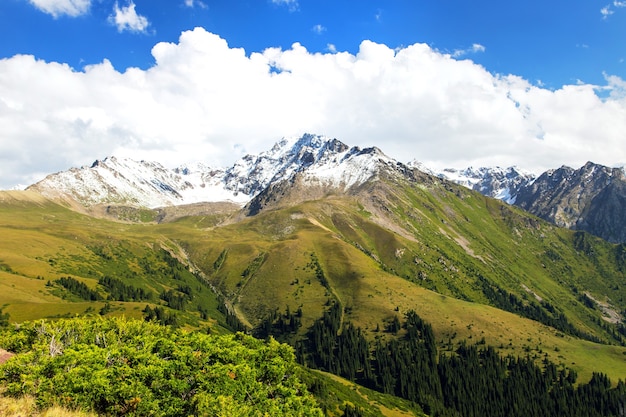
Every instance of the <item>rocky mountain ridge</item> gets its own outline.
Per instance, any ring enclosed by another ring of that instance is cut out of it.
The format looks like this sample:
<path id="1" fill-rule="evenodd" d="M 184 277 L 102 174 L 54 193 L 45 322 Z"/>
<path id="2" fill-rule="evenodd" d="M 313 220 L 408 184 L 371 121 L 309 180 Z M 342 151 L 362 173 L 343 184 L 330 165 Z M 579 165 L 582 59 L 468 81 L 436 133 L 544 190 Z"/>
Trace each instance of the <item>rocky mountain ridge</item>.
<path id="1" fill-rule="evenodd" d="M 123 204 L 151 208 L 199 203 L 228 201 L 244 205 L 250 201 L 269 186 L 297 177 L 306 184 L 327 187 L 342 191 L 365 182 L 377 173 L 380 164 L 395 165 L 395 161 L 385 155 L 377 148 L 351 148 L 338 140 L 316 135 L 306 134 L 299 138 L 284 138 L 267 151 L 256 155 L 246 155 L 229 168 L 214 168 L 200 164 L 169 169 L 156 162 L 141 161 L 112 157 L 97 161 L 88 167 L 76 168 L 50 175 L 28 188 L 49 197 L 69 198 L 87 207 L 102 204 Z"/>
<path id="2" fill-rule="evenodd" d="M 470 167 L 463 169 L 446 168 L 440 172 L 433 173 L 441 178 L 449 180 L 479 192 L 484 195 L 502 200 L 510 204 L 515 204 L 516 199 L 521 189 L 532 183 L 537 177 L 533 174 L 514 166 L 506 168 L 496 167 L 484 167 L 476 168 Z"/>
<path id="3" fill-rule="evenodd" d="M 624 168 L 613 168 L 589 162 L 578 169 L 565 166 L 547 171 L 537 177 L 514 167 L 503 169 L 498 167 L 460 170 L 448 169 L 434 175 L 445 178 L 487 195 L 517 206 L 535 215 L 562 227 L 586 231 L 614 243 L 626 242 L 626 179 Z"/>
<path id="4" fill-rule="evenodd" d="M 566 166 L 553 170 L 546 171 L 533 182 L 521 188 L 518 193 L 515 204 L 524 209 L 559 226 L 586 231 L 614 243 L 626 242 L 626 176 L 623 168 L 612 168 L 588 162 L 582 168 L 574 169 Z"/>
<path id="5" fill-rule="evenodd" d="M 169 169 L 158 163 L 111 157 L 96 161 L 89 167 L 75 168 L 51 175 L 28 188 L 48 197 L 70 199 L 85 207 L 100 205 L 126 205 L 149 208 L 168 207 L 211 202 L 228 202 L 247 207 L 248 214 L 255 214 L 262 208 L 277 202 L 279 198 L 288 202 L 320 197 L 330 192 L 349 192 L 384 171 L 404 174 L 408 171 L 417 171 L 459 184 L 488 196 L 522 208 L 537 216 L 563 227 L 586 231 L 612 242 L 626 242 L 626 179 L 623 168 L 611 168 L 589 162 L 577 170 L 566 166 L 545 172 L 539 176 L 515 167 L 485 167 L 434 171 L 415 161 L 405 165 L 394 160 L 375 147 L 363 149 L 349 146 L 336 139 L 317 135 L 306 134 L 301 137 L 283 138 L 269 150 L 256 155 L 246 155 L 228 168 L 215 168 L 201 164 L 192 165 Z"/>

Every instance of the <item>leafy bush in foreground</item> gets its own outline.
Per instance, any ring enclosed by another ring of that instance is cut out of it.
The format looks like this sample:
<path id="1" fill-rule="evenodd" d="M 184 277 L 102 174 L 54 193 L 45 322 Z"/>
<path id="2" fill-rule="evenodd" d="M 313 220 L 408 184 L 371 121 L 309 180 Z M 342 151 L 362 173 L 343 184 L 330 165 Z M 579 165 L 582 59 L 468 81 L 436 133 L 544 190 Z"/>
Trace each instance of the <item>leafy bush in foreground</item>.
<path id="1" fill-rule="evenodd" d="M 19 353 L 0 367 L 0 381 L 6 388 L 5 395 L 33 395 L 41 409 L 56 405 L 111 415 L 186 416 L 191 415 L 230 416 L 322 416 L 321 411 L 313 398 L 295 375 L 296 367 L 292 348 L 272 340 L 264 342 L 242 334 L 219 336 L 185 332 L 146 322 L 115 318 L 77 319 L 50 322 L 42 321 L 27 323 L 4 330 L 0 335 L 0 347 Z"/>

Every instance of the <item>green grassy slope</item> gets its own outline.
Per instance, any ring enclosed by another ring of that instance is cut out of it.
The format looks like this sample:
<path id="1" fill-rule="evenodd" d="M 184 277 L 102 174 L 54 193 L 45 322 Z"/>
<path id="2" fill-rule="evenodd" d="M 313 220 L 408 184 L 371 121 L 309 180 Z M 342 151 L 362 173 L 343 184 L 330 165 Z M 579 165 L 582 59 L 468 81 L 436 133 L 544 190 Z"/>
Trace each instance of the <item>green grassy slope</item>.
<path id="1" fill-rule="evenodd" d="M 442 256 L 438 250 L 389 232 L 363 218 L 358 212 L 358 204 L 354 204 L 355 212 L 348 216 L 346 207 L 352 203 L 341 200 L 332 205 L 328 201 L 307 203 L 290 209 L 266 213 L 236 224 L 209 231 L 202 237 L 185 243 L 188 252 L 245 319 L 253 325 L 258 324 L 263 317 L 276 309 L 294 311 L 300 307 L 303 312 L 303 330 L 319 316 L 325 305 L 337 301 L 344 307 L 346 319 L 363 328 L 373 338 L 381 335 L 375 331 L 396 315 L 400 316 L 409 309 L 414 309 L 433 326 L 443 348 L 451 341 L 454 346 L 462 340 L 478 341 L 484 338 L 486 343 L 501 348 L 503 352 L 524 355 L 548 356 L 556 363 L 574 367 L 585 379 L 592 369 L 602 369 L 617 378 L 626 373 L 625 348 L 608 344 L 610 336 L 593 321 L 603 313 L 582 306 L 575 294 L 560 286 L 543 267 L 536 269 L 542 274 L 535 278 L 537 282 L 558 289 L 565 297 L 564 313 L 572 323 L 590 333 L 605 338 L 607 345 L 584 341 L 536 321 L 487 305 L 489 301 L 476 285 L 476 277 L 469 272 L 491 277 L 492 269 L 487 262 L 478 261 L 474 270 L 465 270 L 463 264 L 450 256 L 445 259 L 446 267 L 439 260 Z M 523 281 L 513 281 L 514 273 L 505 270 L 496 276 L 498 285 L 516 294 L 527 303 L 536 299 L 520 286 Z M 349 240 L 337 224 L 345 229 L 348 221 L 337 221 L 338 216 L 344 216 L 352 222 Z M 430 265 L 428 283 L 416 278 L 424 265 Z M 365 246 L 382 240 L 388 242 L 380 248 Z M 518 287 L 502 284 L 503 277 L 515 282 Z M 445 237 L 439 244 L 458 245 Z M 458 257 L 473 266 L 473 257 Z M 421 262 L 406 261 L 416 256 L 421 254 Z M 398 275 L 396 269 L 401 267 L 410 272 Z M 530 282 L 526 286 L 538 292 L 537 285 Z M 585 262 L 575 266 L 592 270 Z M 523 270 L 523 265 L 513 265 L 510 269 L 517 268 Z M 561 308 L 557 298 L 549 299 Z M 222 253 L 224 260 L 215 268 Z M 252 276 L 246 276 L 245 270 L 252 270 Z M 276 230 L 291 231 L 281 235 Z M 319 280 L 320 269 L 325 281 Z M 440 289 L 440 293 L 424 287 Z M 362 240 L 355 240 L 360 233 Z M 550 226 L 542 224 L 549 231 Z"/>
<path id="2" fill-rule="evenodd" d="M 376 330 L 411 308 L 432 325 L 441 349 L 455 348 L 462 340 L 487 343 L 509 353 L 550 359 L 578 371 L 582 380 L 599 370 L 616 379 L 626 375 L 626 351 L 608 318 L 626 309 L 623 249 L 587 235 L 560 229 L 509 206 L 453 185 L 432 180 L 419 183 L 384 179 L 367 185 L 353 197 L 336 196 L 275 210 L 264 210 L 259 215 L 221 225 L 222 216 L 191 216 L 166 224 L 118 223 L 82 215 L 58 205 L 28 197 L 4 198 L 0 205 L 0 303 L 14 321 L 100 311 L 105 301 L 88 302 L 79 300 L 55 284 L 51 288 L 46 282 L 70 275 L 107 296 L 107 290 L 97 284 L 99 278 L 108 274 L 157 295 L 152 301 L 112 302 L 112 314 L 140 317 L 146 304 L 167 306 L 157 294 L 185 283 L 193 288 L 195 297 L 178 316 L 191 326 L 205 326 L 197 307 L 209 312 L 209 324 L 219 332 L 226 319 L 218 309 L 218 298 L 199 280 L 205 278 L 242 322 L 255 327 L 275 311 L 302 311 L 301 335 L 335 301 L 342 305 L 345 319 L 364 329 L 369 338 L 388 336 Z M 172 255 L 201 272 L 197 277 L 184 273 L 181 281 L 172 278 L 167 262 Z"/>
<path id="3" fill-rule="evenodd" d="M 218 310 L 219 301 L 209 286 L 189 271 L 187 262 L 176 243 L 145 225 L 119 223 L 91 217 L 77 213 L 57 204 L 34 197 L 28 193 L 4 193 L 0 199 L 0 304 L 16 323 L 44 317 L 66 317 L 85 314 L 97 314 L 108 303 L 106 314 L 142 318 L 145 305 L 162 307 L 179 318 L 182 325 L 208 325 L 223 333 L 224 317 Z M 111 277 L 122 282 L 129 288 L 142 291 L 150 296 L 143 298 L 120 296 L 110 299 L 111 290 L 97 283 L 104 277 Z M 85 300 L 65 288 L 56 281 L 65 276 L 83 283 L 100 294 L 103 299 L 95 301 Z M 190 294 L 182 303 L 184 308 L 170 309 L 160 295 L 170 290 L 182 298 L 187 290 Z M 201 309 L 210 319 L 202 319 Z"/>

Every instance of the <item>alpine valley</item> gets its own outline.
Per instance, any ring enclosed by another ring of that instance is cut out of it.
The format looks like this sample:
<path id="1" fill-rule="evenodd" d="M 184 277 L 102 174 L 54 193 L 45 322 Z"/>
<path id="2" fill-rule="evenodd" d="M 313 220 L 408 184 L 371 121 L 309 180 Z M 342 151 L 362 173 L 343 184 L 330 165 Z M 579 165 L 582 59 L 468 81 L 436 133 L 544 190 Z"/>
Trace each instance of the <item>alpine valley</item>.
<path id="1" fill-rule="evenodd" d="M 114 317 L 137 318 L 187 330 L 220 335 L 242 330 L 262 340 L 271 337 L 293 346 L 303 379 L 324 415 L 503 415 L 624 415 L 626 396 L 626 234 L 624 171 L 588 163 L 578 170 L 562 167 L 536 177 L 517 168 L 486 168 L 432 172 L 417 163 L 403 164 L 385 155 L 380 149 L 351 147 L 336 139 L 308 134 L 282 140 L 265 153 L 246 156 L 227 169 L 196 165 L 169 169 L 157 163 L 110 157 L 89 166 L 53 174 L 24 191 L 0 192 L 0 302 L 5 322 L 20 323 L 43 319 Z M 57 337 L 44 343 L 50 357 Z M 79 408 L 70 399 L 64 406 Z"/>

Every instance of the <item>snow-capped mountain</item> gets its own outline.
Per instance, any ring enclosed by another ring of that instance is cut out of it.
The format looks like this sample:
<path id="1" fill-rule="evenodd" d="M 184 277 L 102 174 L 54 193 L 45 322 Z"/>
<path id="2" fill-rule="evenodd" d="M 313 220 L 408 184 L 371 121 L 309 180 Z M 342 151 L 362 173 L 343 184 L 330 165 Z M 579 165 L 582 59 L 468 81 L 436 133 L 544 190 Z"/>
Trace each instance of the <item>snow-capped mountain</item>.
<path id="1" fill-rule="evenodd" d="M 202 201 L 225 201 L 244 202 L 248 199 L 224 188 L 220 180 L 225 171 L 200 165 L 192 167 L 188 166 L 170 170 L 155 162 L 139 161 L 123 158 L 109 157 L 102 160 L 97 160 L 91 166 L 72 169 L 47 176 L 45 179 L 29 187 L 48 197 L 68 197 L 86 206 L 101 204 L 125 204 L 143 207 L 154 207 L 194 203 Z"/>
<path id="2" fill-rule="evenodd" d="M 182 205 L 204 202 L 232 202 L 242 206 L 247 205 L 247 212 L 252 215 L 262 209 L 322 197 L 329 193 L 349 193 L 373 178 L 390 174 L 414 181 L 432 181 L 436 176 L 462 185 L 486 195 L 520 207 L 557 225 L 590 232 L 613 242 L 626 242 L 626 177 L 624 168 L 610 168 L 590 163 L 577 170 L 566 167 L 548 171 L 538 177 L 514 167 L 505 168 L 451 169 L 436 172 L 417 162 L 404 165 L 385 155 L 377 148 L 350 147 L 336 139 L 307 134 L 301 137 L 284 138 L 269 150 L 256 155 L 247 155 L 228 168 L 214 168 L 199 164 L 169 169 L 158 163 L 111 157 L 96 161 L 91 165 L 50 175 L 43 180 L 29 187 L 47 197 L 68 199 L 87 207 L 98 205 L 126 205 L 151 208 Z M 421 171 L 423 176 L 415 175 Z"/>
<path id="3" fill-rule="evenodd" d="M 532 183 L 535 179 L 534 174 L 520 169 L 514 166 L 506 168 L 494 167 L 468 168 L 460 170 L 449 168 L 439 172 L 433 172 L 434 175 L 443 178 L 479 192 L 485 195 L 502 200 L 510 204 L 514 204 L 521 189 Z"/>
<path id="4" fill-rule="evenodd" d="M 376 148 L 361 149 L 357 147 L 350 148 L 339 140 L 310 134 L 299 137 L 282 139 L 269 150 L 258 155 L 246 155 L 228 169 L 212 168 L 202 164 L 169 169 L 158 163 L 111 157 L 95 162 L 89 167 L 76 168 L 50 175 L 43 180 L 29 187 L 49 197 L 68 197 L 86 206 L 101 204 L 126 204 L 149 208 L 205 202 L 230 201 L 243 205 L 272 184 L 288 180 L 298 174 L 300 180 L 310 184 L 334 188 L 344 191 L 369 179 L 376 174 L 380 164 L 393 165 L 397 163 Z"/>
<path id="5" fill-rule="evenodd" d="M 614 243 L 626 242 L 626 171 L 624 167 L 612 168 L 589 162 L 577 170 L 566 166 L 546 171 L 538 177 L 514 167 L 504 169 L 498 168 L 486 168 L 457 170 L 447 169 L 434 175 L 450 180 L 487 195 L 517 206 L 535 215 L 562 227 L 586 231 Z"/>
<path id="6" fill-rule="evenodd" d="M 375 148 L 361 149 L 357 147 L 349 147 L 338 140 L 316 135 L 306 134 L 300 138 L 286 138 L 275 144 L 272 149 L 257 156 L 251 155 L 245 156 L 227 170 L 223 179 L 226 188 L 244 193 L 251 198 L 263 190 L 271 183 L 277 183 L 291 178 L 296 174 L 300 174 L 306 182 L 324 185 L 344 190 L 368 180 L 375 174 L 377 166 L 372 159 L 373 154 L 386 163 L 396 163 Z"/>

